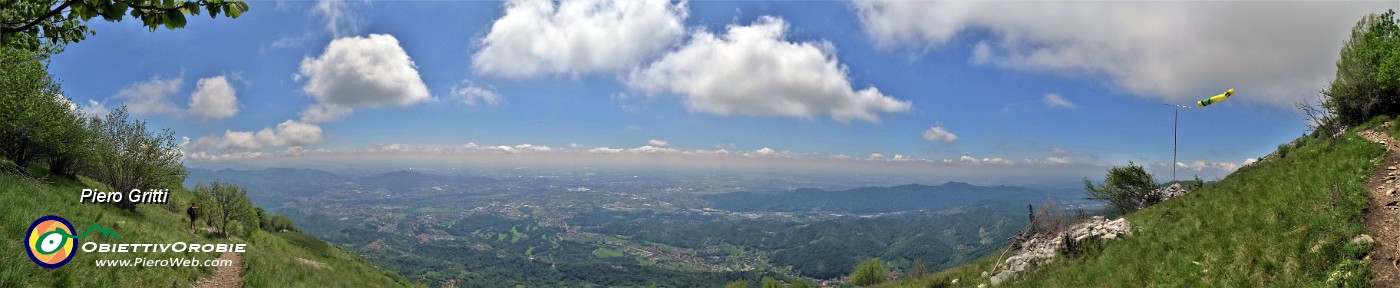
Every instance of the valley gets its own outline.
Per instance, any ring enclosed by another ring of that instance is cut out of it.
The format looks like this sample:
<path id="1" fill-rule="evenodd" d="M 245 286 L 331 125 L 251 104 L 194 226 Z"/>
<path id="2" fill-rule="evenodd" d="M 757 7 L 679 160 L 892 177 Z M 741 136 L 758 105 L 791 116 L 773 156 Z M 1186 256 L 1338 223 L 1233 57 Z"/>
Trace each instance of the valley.
<path id="1" fill-rule="evenodd" d="M 839 281 L 862 259 L 873 257 L 887 259 L 897 273 L 912 269 L 917 259 L 929 269 L 940 269 L 966 263 L 1004 246 L 1009 236 L 1026 225 L 1025 204 L 1040 204 L 1052 199 L 1066 203 L 1096 207 L 1065 192 L 1055 193 L 1009 186 L 987 187 L 955 182 L 932 186 L 910 185 L 832 190 L 786 187 L 802 185 L 822 186 L 808 179 L 765 178 L 763 182 L 715 181 L 735 178 L 701 174 L 697 176 L 623 171 L 577 175 L 565 171 L 554 174 L 473 176 L 396 171 L 353 177 L 316 170 L 279 168 L 260 170 L 192 170 L 187 185 L 217 180 L 247 185 L 250 197 L 271 213 L 283 214 L 295 220 L 304 232 L 362 253 L 374 263 L 416 281 L 436 286 L 452 286 L 456 283 L 541 286 L 686 286 L 698 283 L 717 287 L 731 280 L 767 277 L 791 280 Z"/>

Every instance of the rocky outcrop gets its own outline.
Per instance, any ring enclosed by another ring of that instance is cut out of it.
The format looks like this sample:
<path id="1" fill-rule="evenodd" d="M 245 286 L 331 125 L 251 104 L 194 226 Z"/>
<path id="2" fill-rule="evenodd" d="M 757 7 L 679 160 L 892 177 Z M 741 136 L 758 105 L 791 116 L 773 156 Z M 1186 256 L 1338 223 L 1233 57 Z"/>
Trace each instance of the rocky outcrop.
<path id="1" fill-rule="evenodd" d="M 1092 216 L 1061 231 L 1035 234 L 1019 245 L 1019 249 L 1012 251 L 1012 256 L 997 265 L 990 280 L 992 286 L 1020 275 L 1033 266 L 1053 260 L 1055 256 L 1083 245 L 1090 241 L 1108 240 L 1115 239 L 1121 236 L 1131 234 L 1131 224 L 1124 218 L 1109 220 L 1101 216 Z"/>
<path id="2" fill-rule="evenodd" d="M 1165 201 L 1174 198 L 1179 197 L 1188 193 L 1189 191 L 1181 187 L 1179 183 L 1175 183 L 1167 187 L 1163 187 L 1152 191 L 1160 200 L 1158 201 Z"/>

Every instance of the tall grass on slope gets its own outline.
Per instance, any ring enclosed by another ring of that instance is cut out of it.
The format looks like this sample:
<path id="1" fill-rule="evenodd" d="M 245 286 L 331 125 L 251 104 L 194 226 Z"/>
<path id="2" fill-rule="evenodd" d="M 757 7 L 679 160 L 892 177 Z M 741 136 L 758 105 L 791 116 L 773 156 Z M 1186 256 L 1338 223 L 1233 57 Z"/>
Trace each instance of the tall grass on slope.
<path id="1" fill-rule="evenodd" d="M 356 254 L 336 246 L 331 246 L 321 241 L 299 233 L 289 232 L 296 235 L 276 235 L 263 231 L 256 231 L 251 238 L 251 247 L 257 247 L 244 254 L 245 272 L 243 286 L 248 287 L 400 287 L 412 285 L 407 280 L 393 273 L 370 266 Z M 288 239 L 297 239 L 289 243 Z"/>
<path id="2" fill-rule="evenodd" d="M 1184 196 L 1126 215 L 1134 227 L 1132 236 L 1104 242 L 1089 249 L 1078 259 L 1057 259 L 1055 263 L 1035 268 L 1023 277 L 998 287 L 1093 287 L 1114 286 L 1135 287 L 1158 286 L 1181 287 L 1260 287 L 1367 286 L 1370 277 L 1368 263 L 1356 259 L 1367 247 L 1348 243 L 1351 238 L 1367 231 L 1361 213 L 1368 201 L 1364 183 L 1385 152 L 1383 148 L 1349 132 L 1334 140 L 1304 139 L 1284 157 L 1241 169 L 1219 182 Z M 974 286 L 988 281 L 979 274 L 993 266 L 993 257 L 926 277 L 896 282 L 893 286 L 922 287 L 959 279 L 957 286 Z"/>
<path id="3" fill-rule="evenodd" d="M 0 172 L 0 237 L 5 243 L 0 246 L 0 287 L 187 287 L 213 272 L 213 267 L 96 267 L 95 259 L 161 259 L 176 258 L 205 260 L 219 257 L 219 253 L 156 253 L 87 253 L 79 251 L 69 263 L 57 269 L 45 269 L 31 262 L 26 253 L 23 237 L 34 220 L 45 215 L 57 215 L 70 221 L 79 234 L 95 223 L 114 230 L 122 238 L 110 239 L 96 233 L 82 240 L 103 243 L 169 243 L 182 241 L 189 243 L 230 243 L 224 240 L 208 238 L 189 232 L 187 215 L 169 211 L 163 204 L 138 204 L 138 213 L 131 213 L 110 204 L 79 203 L 79 192 L 86 187 L 109 191 L 106 186 L 83 178 L 80 182 L 45 175 L 47 169 L 30 169 L 51 184 L 28 178 Z M 171 200 L 188 204 L 188 191 L 172 186 Z"/>

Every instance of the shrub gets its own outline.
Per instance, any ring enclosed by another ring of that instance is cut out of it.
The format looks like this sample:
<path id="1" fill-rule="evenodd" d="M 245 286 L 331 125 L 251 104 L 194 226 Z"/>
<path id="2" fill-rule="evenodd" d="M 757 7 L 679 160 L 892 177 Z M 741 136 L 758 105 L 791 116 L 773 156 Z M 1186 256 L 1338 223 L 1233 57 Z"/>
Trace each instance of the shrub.
<path id="1" fill-rule="evenodd" d="M 0 47 L 0 65 L 6 68 L 0 70 L 0 151 L 21 170 L 36 162 L 47 162 L 53 172 L 71 178 L 76 175 L 76 167 L 84 156 L 87 146 L 87 138 L 81 118 L 70 101 L 61 95 L 60 85 L 46 69 L 45 54 Z"/>
<path id="2" fill-rule="evenodd" d="M 887 269 L 878 258 L 870 258 L 858 264 L 850 276 L 850 283 L 859 286 L 868 286 L 882 283 L 887 279 L 888 271 Z"/>
<path id="3" fill-rule="evenodd" d="M 200 195 L 199 198 L 204 199 L 208 203 L 203 213 L 208 216 L 201 216 L 213 221 L 214 226 L 218 228 L 220 234 L 225 236 L 234 235 L 247 237 L 260 227 L 259 220 L 253 205 L 247 196 L 247 189 L 237 185 L 217 182 L 213 182 L 207 185 L 202 183 L 196 185 L 193 192 Z"/>
<path id="4" fill-rule="evenodd" d="M 1337 62 L 1336 79 L 1322 91 L 1323 96 L 1322 105 L 1334 117 L 1329 121 L 1336 121 L 1342 125 L 1349 126 L 1362 123 L 1378 115 L 1394 115 L 1400 112 L 1400 22 L 1395 21 L 1393 9 L 1384 13 L 1365 16 L 1353 27 L 1350 38 L 1345 42 Z"/>
<path id="5" fill-rule="evenodd" d="M 130 119 L 125 107 L 111 111 L 104 119 L 95 117 L 88 119 L 88 129 L 92 134 L 92 140 L 99 145 L 92 145 L 89 165 L 84 166 L 87 175 L 110 186 L 118 191 L 127 191 L 133 189 L 165 188 L 158 185 L 180 185 L 187 173 L 183 165 L 183 156 L 170 130 L 163 130 L 159 133 L 148 131 L 144 121 Z M 134 211 L 136 204 L 123 200 L 118 206 Z"/>
<path id="6" fill-rule="evenodd" d="M 1120 167 L 1116 166 L 1110 169 L 1102 185 L 1096 186 L 1085 177 L 1084 183 L 1086 189 L 1090 194 L 1089 199 L 1106 201 L 1119 214 L 1128 213 L 1155 204 L 1161 200 L 1153 191 L 1159 186 L 1151 175 L 1146 172 L 1143 167 L 1130 162 L 1127 166 Z"/>

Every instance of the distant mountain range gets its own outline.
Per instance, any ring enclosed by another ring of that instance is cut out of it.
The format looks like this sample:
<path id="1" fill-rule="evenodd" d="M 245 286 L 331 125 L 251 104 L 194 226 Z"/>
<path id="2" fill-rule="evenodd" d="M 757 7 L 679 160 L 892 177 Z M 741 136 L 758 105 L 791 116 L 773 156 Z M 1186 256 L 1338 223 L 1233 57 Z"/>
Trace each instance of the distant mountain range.
<path id="1" fill-rule="evenodd" d="M 772 192 L 738 192 L 703 196 L 702 199 L 710 201 L 715 208 L 733 211 L 744 211 L 800 212 L 821 211 L 847 213 L 877 213 L 919 210 L 939 210 L 965 206 L 987 201 L 1021 205 L 1028 204 L 1038 205 L 1052 198 L 1042 191 L 1012 186 L 979 186 L 958 182 L 949 182 L 934 186 L 915 184 L 887 187 L 870 187 L 836 191 L 809 188 Z"/>

